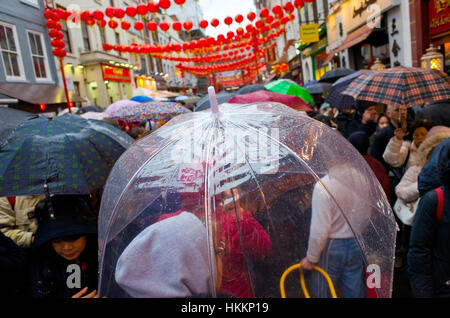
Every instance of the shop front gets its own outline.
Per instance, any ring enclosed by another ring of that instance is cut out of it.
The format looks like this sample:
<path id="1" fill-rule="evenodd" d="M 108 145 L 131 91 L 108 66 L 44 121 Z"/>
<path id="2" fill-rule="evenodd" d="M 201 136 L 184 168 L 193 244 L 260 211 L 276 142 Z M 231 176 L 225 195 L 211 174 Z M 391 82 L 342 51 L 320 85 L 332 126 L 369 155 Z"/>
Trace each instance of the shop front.
<path id="1" fill-rule="evenodd" d="M 431 39 L 431 44 L 444 56 L 443 65 L 440 65 L 440 61 L 433 67 L 444 71 L 448 74 L 450 74 L 450 0 L 429 0 L 428 7 L 429 27 Z"/>
<path id="2" fill-rule="evenodd" d="M 378 58 L 385 67 L 406 66 L 411 66 L 412 62 L 410 41 L 411 37 L 409 22 L 409 8 L 407 0 L 367 0 L 363 1 L 355 0 L 334 3 L 327 21 L 329 50 L 324 62 L 331 67 L 343 67 L 357 69 L 370 69 Z"/>
<path id="3" fill-rule="evenodd" d="M 324 63 L 324 62 L 327 57 L 326 49 L 328 44 L 326 28 L 322 27 L 319 33 L 319 41 L 308 45 L 307 48 L 303 46 L 299 48 L 302 49 L 302 69 L 304 84 L 305 84 L 312 80 L 319 80 L 326 72 L 330 70 L 330 66 Z"/>

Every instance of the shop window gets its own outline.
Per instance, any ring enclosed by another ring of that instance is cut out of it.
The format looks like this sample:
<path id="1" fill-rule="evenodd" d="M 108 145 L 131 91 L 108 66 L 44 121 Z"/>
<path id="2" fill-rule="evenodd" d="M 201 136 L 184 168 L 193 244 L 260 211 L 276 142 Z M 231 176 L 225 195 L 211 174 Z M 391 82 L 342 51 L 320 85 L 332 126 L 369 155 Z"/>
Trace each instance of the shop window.
<path id="1" fill-rule="evenodd" d="M 82 34 L 84 50 L 85 52 L 90 51 L 91 51 L 91 47 L 89 37 L 88 28 L 85 22 L 83 21 L 82 20 L 81 25 Z"/>
<path id="2" fill-rule="evenodd" d="M 47 54 L 46 53 L 42 34 L 37 32 L 32 31 L 28 31 L 28 35 L 30 48 L 34 71 L 36 79 L 40 79 L 49 80 L 49 70 Z"/>
<path id="3" fill-rule="evenodd" d="M 19 45 L 16 32 L 15 26 L 6 24 L 0 22 L 0 49 L 3 61 L 6 77 L 8 79 L 23 79 L 24 74 L 20 51 Z"/>

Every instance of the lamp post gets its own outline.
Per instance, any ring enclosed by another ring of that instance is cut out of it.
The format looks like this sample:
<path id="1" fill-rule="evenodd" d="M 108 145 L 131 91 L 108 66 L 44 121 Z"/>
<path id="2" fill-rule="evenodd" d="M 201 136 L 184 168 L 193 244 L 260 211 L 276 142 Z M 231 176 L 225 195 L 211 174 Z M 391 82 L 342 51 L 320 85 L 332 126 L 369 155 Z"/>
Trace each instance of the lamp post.
<path id="1" fill-rule="evenodd" d="M 444 60 L 443 54 L 442 54 L 436 50 L 438 49 L 432 45 L 434 44 L 431 44 L 429 48 L 427 49 L 425 54 L 421 57 L 421 64 L 422 68 L 429 69 L 429 70 L 434 69 L 442 71 Z"/>

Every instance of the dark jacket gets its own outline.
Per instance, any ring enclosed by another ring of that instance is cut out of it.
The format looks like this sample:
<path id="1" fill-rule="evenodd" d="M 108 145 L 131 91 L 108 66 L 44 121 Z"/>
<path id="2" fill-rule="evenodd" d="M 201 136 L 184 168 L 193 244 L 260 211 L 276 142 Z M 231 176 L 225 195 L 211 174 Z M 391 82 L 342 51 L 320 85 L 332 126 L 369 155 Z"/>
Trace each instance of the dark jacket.
<path id="1" fill-rule="evenodd" d="M 425 195 L 429 191 L 434 189 L 442 185 L 442 181 L 440 175 L 438 171 L 438 156 L 441 150 L 445 147 L 450 147 L 450 139 L 446 139 L 448 140 L 443 141 L 437 145 L 431 153 L 431 154 L 427 161 L 423 167 L 418 177 L 418 189 L 421 196 Z"/>
<path id="2" fill-rule="evenodd" d="M 388 170 L 389 166 L 384 162 L 383 155 L 386 148 L 390 140 L 394 135 L 394 132 L 396 128 L 392 123 L 389 123 L 389 125 L 379 131 L 374 135 L 373 142 L 371 149 L 370 155 L 385 165 L 385 166 Z"/>
<path id="3" fill-rule="evenodd" d="M 416 297 L 450 297 L 450 190 L 448 178 L 450 171 L 450 142 L 439 151 L 438 160 L 438 168 L 439 176 L 444 180 L 444 186 L 442 186 L 444 197 L 444 208 L 441 221 L 439 222 L 436 215 L 438 200 L 437 194 L 434 190 L 427 192 L 420 200 L 416 213 L 410 239 L 410 248 L 408 254 L 408 271 L 411 286 Z"/>
<path id="4" fill-rule="evenodd" d="M 366 124 L 362 124 L 361 118 L 356 118 L 351 121 L 350 122 L 347 127 L 347 136 L 349 136 L 358 131 L 365 131 L 369 138 L 376 130 L 376 123 L 374 122 L 370 122 Z"/>
<path id="5" fill-rule="evenodd" d="M 15 244 L 12 240 L 7 237 L 0 231 L 0 298 L 7 298 L 24 296 L 25 288 L 25 283 L 27 275 L 26 269 L 27 265 L 26 255 L 24 251 Z"/>
<path id="6" fill-rule="evenodd" d="M 78 264 L 80 272 L 80 288 L 70 288 L 66 281 L 73 282 L 73 275 L 75 271 L 68 271 L 68 266 L 76 263 L 73 261 L 68 261 L 56 254 L 50 244 L 48 243 L 38 249 L 33 257 L 33 263 L 29 270 L 31 298 L 47 298 L 53 299 L 58 298 L 70 298 L 84 288 L 88 286 L 88 293 L 98 289 L 98 260 L 97 235 L 89 235 L 86 248 L 80 256 L 80 261 Z"/>

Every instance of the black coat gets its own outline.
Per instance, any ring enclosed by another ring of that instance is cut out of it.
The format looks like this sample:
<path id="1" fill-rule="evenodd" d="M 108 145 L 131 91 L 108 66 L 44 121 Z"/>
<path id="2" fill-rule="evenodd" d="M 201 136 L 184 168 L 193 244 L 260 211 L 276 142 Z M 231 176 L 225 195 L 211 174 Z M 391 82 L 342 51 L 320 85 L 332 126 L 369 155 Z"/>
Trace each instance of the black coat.
<path id="1" fill-rule="evenodd" d="M 68 261 L 56 254 L 48 242 L 34 252 L 31 259 L 29 271 L 31 296 L 34 298 L 70 298 L 75 294 L 88 286 L 88 293 L 98 289 L 98 250 L 97 248 L 96 235 L 88 236 L 88 242 L 84 251 L 80 256 L 80 261 L 79 265 L 81 270 L 81 281 L 80 288 L 69 288 L 67 281 L 69 277 L 74 272 L 67 272 L 68 266 L 75 263 L 74 261 Z"/>
<path id="2" fill-rule="evenodd" d="M 0 298 L 2 299 L 6 297 L 20 297 L 24 295 L 26 283 L 27 273 L 26 269 L 27 265 L 26 253 L 11 240 L 0 231 Z"/>
<path id="3" fill-rule="evenodd" d="M 386 168 L 389 169 L 389 165 L 386 164 L 383 158 L 383 155 L 388 144 L 390 140 L 394 135 L 394 132 L 396 128 L 392 123 L 389 123 L 389 125 L 375 133 L 371 149 L 370 155 L 385 165 Z"/>
<path id="4" fill-rule="evenodd" d="M 438 200 L 436 192 L 433 190 L 428 192 L 419 202 L 415 217 L 410 239 L 410 246 L 407 257 L 408 263 L 408 273 L 410 278 L 410 282 L 413 292 L 416 297 L 450 297 L 450 194 L 450 189 L 442 187 L 444 194 L 444 209 L 441 222 L 438 222 L 436 215 L 436 209 Z"/>

